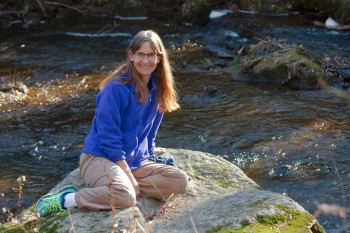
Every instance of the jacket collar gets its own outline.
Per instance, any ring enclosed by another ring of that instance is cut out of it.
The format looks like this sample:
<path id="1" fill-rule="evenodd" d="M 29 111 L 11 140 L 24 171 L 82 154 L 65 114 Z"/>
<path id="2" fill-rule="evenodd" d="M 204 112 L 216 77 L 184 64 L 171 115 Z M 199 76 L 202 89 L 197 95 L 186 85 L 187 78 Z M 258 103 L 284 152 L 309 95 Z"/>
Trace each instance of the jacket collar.
<path id="1" fill-rule="evenodd" d="M 156 80 L 154 75 L 152 72 L 150 79 L 151 84 L 152 82 L 152 87 L 150 91 L 150 93 L 156 90 Z M 136 89 L 136 84 L 134 83 L 135 84 L 131 84 L 130 87 L 131 90 L 134 94 Z"/>

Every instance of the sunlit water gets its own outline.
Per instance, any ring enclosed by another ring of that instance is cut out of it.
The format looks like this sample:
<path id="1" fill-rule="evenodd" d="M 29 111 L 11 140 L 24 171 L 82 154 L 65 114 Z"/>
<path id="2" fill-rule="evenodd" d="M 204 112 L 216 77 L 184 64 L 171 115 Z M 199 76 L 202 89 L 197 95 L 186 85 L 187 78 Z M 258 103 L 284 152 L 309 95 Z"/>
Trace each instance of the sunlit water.
<path id="1" fill-rule="evenodd" d="M 181 62 L 200 64 L 205 55 L 185 60 L 192 55 L 184 49 L 179 56 L 174 55 L 179 94 L 182 108 L 174 113 L 167 114 L 159 130 L 157 141 L 158 146 L 204 151 L 222 156 L 238 166 L 251 178 L 265 189 L 283 193 L 291 197 L 313 214 L 317 209 L 317 205 L 323 203 L 334 204 L 349 208 L 350 192 L 350 160 L 349 156 L 350 148 L 350 111 L 349 104 L 326 90 L 316 91 L 296 91 L 275 86 L 250 83 L 242 81 L 237 76 L 227 73 L 181 68 Z M 78 159 L 84 138 L 89 130 L 94 111 L 94 103 L 97 92 L 93 86 L 84 93 L 65 99 L 59 96 L 41 105 L 25 110 L 2 111 L 0 125 L 0 192 L 6 195 L 0 198 L 0 207 L 7 207 L 17 212 L 18 205 L 22 209 L 34 204 L 39 197 L 46 193 L 70 172 L 78 166 Z M 80 37 L 68 35 L 61 29 L 63 33 L 51 32 L 33 32 L 21 37 L 11 34 L 1 37 L 1 45 L 5 52 L 1 57 L 1 61 L 8 66 L 8 70 L 18 72 L 23 76 L 28 85 L 46 85 L 54 80 L 70 80 L 76 77 L 81 81 L 85 74 L 96 73 L 102 76 L 116 64 L 124 59 L 125 47 L 129 41 L 129 36 L 113 37 Z M 211 39 L 205 36 L 198 36 L 202 31 L 209 30 L 203 34 L 218 33 L 224 28 L 242 33 L 248 28 L 255 29 L 257 21 L 248 21 L 244 27 L 229 17 L 221 22 L 221 29 L 214 22 L 208 29 L 198 28 L 173 28 L 161 25 L 156 25 L 166 38 L 169 49 L 190 39 L 199 44 L 204 44 Z M 288 40 L 310 41 L 307 32 L 312 39 L 315 33 L 324 37 L 311 44 L 326 45 L 330 35 L 341 42 L 335 49 L 343 51 L 347 49 L 342 38 L 348 36 L 346 32 L 337 37 L 324 30 L 305 27 L 302 23 L 290 20 L 292 25 L 283 26 L 264 24 L 261 33 L 271 30 L 271 35 L 277 34 L 289 27 L 300 32 L 289 35 Z M 337 232 L 350 222 L 349 218 L 343 220 L 338 216 L 321 215 L 317 219 L 330 232 Z M 17 187 L 16 179 L 20 176 L 26 176 L 20 203 L 18 201 L 18 194 L 12 189 Z M 202 93 L 209 85 L 217 90 L 213 95 L 206 96 Z M 131 31 L 135 32 L 146 25 L 142 24 L 138 29 L 135 25 Z M 121 28 L 121 32 L 128 33 L 126 26 Z M 1 67 L 1 76 L 8 71 Z M 241 41 L 245 38 L 236 38 Z M 321 49 L 315 52 L 322 53 Z"/>

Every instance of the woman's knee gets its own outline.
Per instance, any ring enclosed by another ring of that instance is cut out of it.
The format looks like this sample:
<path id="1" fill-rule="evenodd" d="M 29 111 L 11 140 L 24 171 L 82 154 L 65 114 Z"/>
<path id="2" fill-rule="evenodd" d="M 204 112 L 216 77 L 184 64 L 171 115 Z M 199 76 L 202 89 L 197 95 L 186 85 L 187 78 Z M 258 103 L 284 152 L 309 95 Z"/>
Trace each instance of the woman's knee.
<path id="1" fill-rule="evenodd" d="M 113 190 L 111 194 L 112 196 L 112 205 L 117 207 L 118 208 L 124 207 L 128 207 L 136 205 L 136 194 L 134 190 L 122 190 L 118 189 L 120 190 Z"/>
<path id="2" fill-rule="evenodd" d="M 180 193 L 184 192 L 187 187 L 189 179 L 189 178 L 185 172 L 181 170 L 179 170 L 180 174 L 179 175 L 176 183 L 177 185 L 176 184 L 178 191 L 175 193 Z"/>
<path id="3" fill-rule="evenodd" d="M 177 175 L 171 178 L 171 182 L 169 179 L 167 190 L 170 196 L 172 194 L 177 194 L 182 193 L 186 190 L 188 183 L 188 178 L 187 174 L 183 171 L 179 170 Z"/>
<path id="4" fill-rule="evenodd" d="M 123 202 L 125 206 L 135 206 L 137 201 L 136 200 L 136 196 L 135 192 L 129 192 L 128 194 L 124 195 L 124 198 L 122 200 L 122 204 Z"/>

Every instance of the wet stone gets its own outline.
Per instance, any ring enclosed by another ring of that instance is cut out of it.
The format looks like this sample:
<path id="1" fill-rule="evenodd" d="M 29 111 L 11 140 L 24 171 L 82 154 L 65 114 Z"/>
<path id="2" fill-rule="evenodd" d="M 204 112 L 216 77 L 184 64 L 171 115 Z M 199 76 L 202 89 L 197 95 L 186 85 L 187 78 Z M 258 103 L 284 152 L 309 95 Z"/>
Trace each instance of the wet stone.
<path id="1" fill-rule="evenodd" d="M 29 91 L 26 85 L 22 84 L 17 86 L 13 86 L 8 84 L 1 84 L 0 87 L 0 106 L 2 106 L 6 104 L 11 104 L 22 100 L 26 98 Z"/>
<path id="2" fill-rule="evenodd" d="M 336 69 L 337 73 L 345 80 L 343 81 L 350 82 L 350 69 L 338 69 L 340 68 Z"/>

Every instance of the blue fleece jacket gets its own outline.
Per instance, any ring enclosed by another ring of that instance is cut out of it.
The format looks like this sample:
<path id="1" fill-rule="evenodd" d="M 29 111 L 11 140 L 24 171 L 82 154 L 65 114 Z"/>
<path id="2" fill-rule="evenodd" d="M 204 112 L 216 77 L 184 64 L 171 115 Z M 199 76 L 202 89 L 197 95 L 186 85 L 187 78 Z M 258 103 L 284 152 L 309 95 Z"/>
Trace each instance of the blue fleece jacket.
<path id="1" fill-rule="evenodd" d="M 152 84 L 148 99 L 145 104 L 140 104 L 135 97 L 135 85 L 126 85 L 117 80 L 111 80 L 99 93 L 96 100 L 96 109 L 94 118 L 92 123 L 92 127 L 84 143 L 83 152 L 106 158 L 114 162 L 121 160 L 126 161 L 131 170 L 135 169 L 142 165 L 153 153 L 155 145 L 155 139 L 158 128 L 162 119 L 163 115 L 159 110 L 159 105 L 156 99 L 156 83 L 152 74 L 150 81 Z"/>

